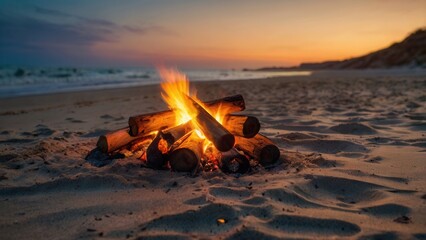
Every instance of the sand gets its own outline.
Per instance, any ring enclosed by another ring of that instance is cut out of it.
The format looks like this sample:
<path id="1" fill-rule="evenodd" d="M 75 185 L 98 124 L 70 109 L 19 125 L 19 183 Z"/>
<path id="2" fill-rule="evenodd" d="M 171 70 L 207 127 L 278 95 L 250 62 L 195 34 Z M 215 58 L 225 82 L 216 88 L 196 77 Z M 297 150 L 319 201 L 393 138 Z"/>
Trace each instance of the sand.
<path id="1" fill-rule="evenodd" d="M 85 155 L 94 147 L 98 136 L 108 131 L 126 126 L 128 116 L 136 114 L 164 110 L 166 106 L 161 99 L 158 85 L 133 88 L 9 98 L 0 100 L 0 239 L 139 239 L 251 239 L 314 238 L 395 239 L 426 238 L 426 80 L 425 74 L 344 72 L 321 73 L 306 77 L 287 77 L 245 81 L 194 83 L 200 97 L 205 100 L 241 93 L 246 101 L 246 114 L 257 116 L 262 124 L 261 132 L 273 139 L 280 148 L 282 157 L 278 166 L 268 169 L 258 169 L 246 175 L 227 175 L 218 171 L 205 173 L 194 178 L 184 173 L 154 170 L 141 167 L 140 160 L 131 158 L 118 159 L 97 165 L 84 160 Z"/>

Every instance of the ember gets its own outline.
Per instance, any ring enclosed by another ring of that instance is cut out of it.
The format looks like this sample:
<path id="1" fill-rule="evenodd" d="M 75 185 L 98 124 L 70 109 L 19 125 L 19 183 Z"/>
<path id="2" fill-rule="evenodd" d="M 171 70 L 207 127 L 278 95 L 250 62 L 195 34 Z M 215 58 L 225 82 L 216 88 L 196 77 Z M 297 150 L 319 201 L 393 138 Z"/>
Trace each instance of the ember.
<path id="1" fill-rule="evenodd" d="M 99 150 L 110 155 L 120 152 L 125 152 L 138 157 L 150 167 L 157 169 L 165 169 L 169 168 L 174 171 L 187 172 L 195 172 L 201 169 L 205 171 L 213 171 L 219 168 L 223 171 L 229 173 L 244 173 L 250 170 L 250 161 L 266 166 L 273 164 L 279 159 L 280 152 L 270 139 L 258 133 L 261 125 L 256 117 L 232 114 L 245 110 L 244 98 L 240 95 L 231 96 L 207 102 L 200 101 L 195 94 L 190 92 L 189 81 L 186 76 L 176 70 L 160 69 L 160 74 L 163 79 L 162 88 L 162 97 L 169 106 L 170 110 L 161 112 L 146 114 L 130 117 L 128 127 L 107 134 L 100 137 L 97 144 Z"/>

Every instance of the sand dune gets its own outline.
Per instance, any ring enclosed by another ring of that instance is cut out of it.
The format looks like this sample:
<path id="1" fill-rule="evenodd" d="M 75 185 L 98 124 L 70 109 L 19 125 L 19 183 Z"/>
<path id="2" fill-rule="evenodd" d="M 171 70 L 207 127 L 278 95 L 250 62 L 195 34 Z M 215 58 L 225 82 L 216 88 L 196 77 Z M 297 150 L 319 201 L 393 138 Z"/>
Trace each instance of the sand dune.
<path id="1" fill-rule="evenodd" d="M 397 239 L 426 239 L 426 148 L 425 125 L 426 104 L 426 81 L 423 75 L 347 75 L 330 73 L 303 77 L 279 78 L 245 81 L 197 83 L 198 95 L 207 100 L 240 92 L 246 99 L 246 114 L 257 116 L 261 120 L 263 133 L 275 141 L 280 148 L 282 157 L 278 165 L 269 169 L 255 168 L 247 175 L 229 175 L 219 172 L 208 172 L 192 178 L 188 174 L 154 170 L 142 166 L 140 160 L 131 158 L 104 161 L 96 158 L 85 160 L 85 156 L 94 148 L 98 136 L 110 130 L 125 126 L 129 115 L 161 110 L 167 108 L 161 100 L 158 85 L 136 88 L 46 95 L 3 99 L 0 104 L 0 230 L 2 239 L 92 239 L 96 238 L 169 239 L 217 238 L 228 239 L 297 239 L 304 238 Z"/>

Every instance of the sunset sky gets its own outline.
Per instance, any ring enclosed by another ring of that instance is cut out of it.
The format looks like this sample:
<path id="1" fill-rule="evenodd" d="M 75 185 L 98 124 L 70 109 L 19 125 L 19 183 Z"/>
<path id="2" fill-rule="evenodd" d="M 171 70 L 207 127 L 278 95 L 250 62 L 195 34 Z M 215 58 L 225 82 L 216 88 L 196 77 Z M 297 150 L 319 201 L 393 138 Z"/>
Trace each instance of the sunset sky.
<path id="1" fill-rule="evenodd" d="M 361 55 L 387 46 L 396 41 L 400 41 L 416 29 L 426 26 L 426 0 L 394 1 L 369 0 L 363 1 L 315 1 L 229 1 L 124 1 L 108 0 L 88 1 L 84 0 L 60 1 L 0 0 L 0 64 L 48 66 L 146 66 L 159 63 L 175 65 L 181 67 L 222 68 L 258 67 L 275 65 L 288 66 L 310 61 L 337 60 Z"/>

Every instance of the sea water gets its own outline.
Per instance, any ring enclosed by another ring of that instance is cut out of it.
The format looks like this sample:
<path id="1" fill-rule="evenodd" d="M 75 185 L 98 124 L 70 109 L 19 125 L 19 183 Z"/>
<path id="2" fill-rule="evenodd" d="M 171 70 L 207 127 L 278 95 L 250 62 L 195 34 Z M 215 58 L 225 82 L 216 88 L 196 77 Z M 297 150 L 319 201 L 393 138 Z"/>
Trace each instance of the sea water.
<path id="1" fill-rule="evenodd" d="M 101 89 L 107 89 L 157 84 L 161 81 L 156 69 L 143 67 L 137 68 L 33 68 L 11 67 L 0 67 L 0 98 L 40 94 Z M 265 78 L 279 76 L 287 76 L 308 75 L 311 73 L 306 71 L 265 72 L 234 70 L 223 70 L 181 69 L 191 81 L 197 81 L 250 79 Z"/>

